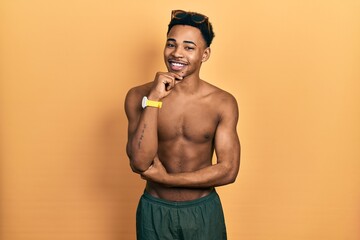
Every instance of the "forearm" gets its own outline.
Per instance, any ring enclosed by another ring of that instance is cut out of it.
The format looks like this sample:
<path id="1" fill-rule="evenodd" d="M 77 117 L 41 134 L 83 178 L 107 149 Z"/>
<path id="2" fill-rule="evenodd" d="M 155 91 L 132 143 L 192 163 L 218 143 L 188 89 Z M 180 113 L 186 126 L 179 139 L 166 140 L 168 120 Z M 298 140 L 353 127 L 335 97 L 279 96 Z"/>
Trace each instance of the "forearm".
<path id="1" fill-rule="evenodd" d="M 168 186 L 173 187 L 201 188 L 214 187 L 229 184 L 234 182 L 237 176 L 238 171 L 238 167 L 231 167 L 231 166 L 219 163 L 219 164 L 212 165 L 196 171 L 192 172 L 174 173 L 168 174 L 163 183 Z"/>
<path id="2" fill-rule="evenodd" d="M 129 142 L 128 150 L 130 158 L 132 169 L 140 172 L 145 171 L 152 164 L 153 160 L 157 153 L 158 147 L 157 123 L 158 113 L 158 108 L 153 108 L 149 107 L 144 109 L 141 115 L 137 128 Z"/>

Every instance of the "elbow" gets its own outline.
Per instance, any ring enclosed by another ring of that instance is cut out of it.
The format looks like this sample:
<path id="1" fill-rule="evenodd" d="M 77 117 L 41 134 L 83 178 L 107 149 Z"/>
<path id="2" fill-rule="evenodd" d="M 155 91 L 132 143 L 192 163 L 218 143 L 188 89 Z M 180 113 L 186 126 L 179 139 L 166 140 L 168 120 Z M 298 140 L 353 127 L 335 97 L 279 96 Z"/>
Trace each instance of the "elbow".
<path id="1" fill-rule="evenodd" d="M 141 173 L 147 170 L 151 165 L 153 161 L 153 159 L 147 159 L 140 157 L 134 156 L 130 158 L 130 165 L 133 172 L 137 173 Z"/>
<path id="2" fill-rule="evenodd" d="M 133 172 L 136 173 L 140 174 L 146 171 L 149 167 L 144 167 L 143 165 L 135 164 L 132 162 L 130 162 L 130 166 Z"/>
<path id="3" fill-rule="evenodd" d="M 146 169 L 144 171 L 144 168 L 141 168 L 141 166 L 134 165 L 132 161 L 130 161 L 130 166 L 133 172 L 139 174 L 143 173 Z"/>
<path id="4" fill-rule="evenodd" d="M 234 174 L 230 176 L 229 175 L 228 182 L 227 184 L 231 184 L 235 182 L 237 177 L 237 174 Z"/>
<path id="5" fill-rule="evenodd" d="M 127 154 L 129 158 L 130 162 L 130 166 L 133 172 L 137 173 L 141 173 L 145 171 L 149 168 L 153 161 L 153 157 L 152 159 L 146 157 L 146 155 L 138 152 L 134 152 L 130 150 L 132 149 L 128 144 L 127 149 Z"/>
<path id="6" fill-rule="evenodd" d="M 237 178 L 239 169 L 235 167 L 230 167 L 232 168 L 229 168 L 226 175 L 226 180 L 225 178 L 226 183 L 224 184 L 231 184 L 235 182 Z"/>

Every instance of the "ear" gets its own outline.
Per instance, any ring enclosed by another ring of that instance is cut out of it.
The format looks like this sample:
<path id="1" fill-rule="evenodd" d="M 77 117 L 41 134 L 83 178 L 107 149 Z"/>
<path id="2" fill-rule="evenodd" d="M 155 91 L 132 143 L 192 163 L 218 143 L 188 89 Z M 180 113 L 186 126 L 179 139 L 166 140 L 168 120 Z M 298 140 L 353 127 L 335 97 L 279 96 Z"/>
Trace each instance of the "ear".
<path id="1" fill-rule="evenodd" d="M 211 51 L 210 47 L 207 47 L 204 51 L 202 58 L 202 62 L 206 62 L 209 58 L 211 53 Z"/>

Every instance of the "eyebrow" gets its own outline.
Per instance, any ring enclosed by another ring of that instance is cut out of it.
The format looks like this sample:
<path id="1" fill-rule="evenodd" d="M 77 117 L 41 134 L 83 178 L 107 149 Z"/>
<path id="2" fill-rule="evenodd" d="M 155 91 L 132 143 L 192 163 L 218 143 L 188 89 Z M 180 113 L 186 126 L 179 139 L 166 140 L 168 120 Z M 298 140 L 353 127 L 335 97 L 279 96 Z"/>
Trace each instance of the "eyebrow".
<path id="1" fill-rule="evenodd" d="M 196 46 L 197 46 L 194 42 L 185 40 L 185 41 L 182 42 L 185 43 L 192 44 Z M 172 41 L 176 42 L 176 39 L 172 38 L 168 38 L 167 41 Z"/>

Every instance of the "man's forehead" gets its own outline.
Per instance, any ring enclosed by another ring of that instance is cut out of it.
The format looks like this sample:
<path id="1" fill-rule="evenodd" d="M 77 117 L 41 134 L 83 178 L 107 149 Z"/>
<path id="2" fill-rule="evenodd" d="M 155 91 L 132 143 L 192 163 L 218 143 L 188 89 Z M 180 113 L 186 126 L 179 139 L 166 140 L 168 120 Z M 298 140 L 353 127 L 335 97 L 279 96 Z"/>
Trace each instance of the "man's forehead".
<path id="1" fill-rule="evenodd" d="M 171 28 L 171 29 L 167 35 L 168 39 L 174 40 L 178 42 L 182 42 L 186 41 L 195 43 L 197 45 L 201 44 L 205 44 L 205 40 L 203 38 L 201 34 L 201 32 L 198 28 L 186 25 L 176 25 Z"/>

